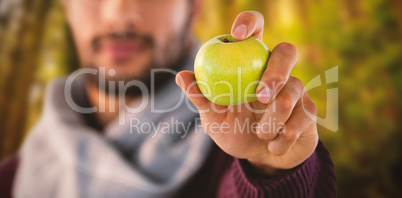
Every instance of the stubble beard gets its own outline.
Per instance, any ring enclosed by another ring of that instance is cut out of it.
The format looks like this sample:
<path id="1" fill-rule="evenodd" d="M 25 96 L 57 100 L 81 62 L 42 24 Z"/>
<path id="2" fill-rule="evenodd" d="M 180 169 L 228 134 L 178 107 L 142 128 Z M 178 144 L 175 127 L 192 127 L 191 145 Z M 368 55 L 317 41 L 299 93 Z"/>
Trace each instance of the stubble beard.
<path id="1" fill-rule="evenodd" d="M 87 74 L 85 78 L 85 83 L 90 86 L 96 86 L 98 90 L 108 95 L 113 95 L 118 96 L 124 94 L 125 96 L 134 97 L 141 95 L 143 92 L 139 86 L 131 86 L 124 90 L 125 91 L 120 90 L 119 82 L 125 84 L 129 83 L 131 81 L 136 80 L 142 82 L 150 92 L 151 86 L 155 89 L 152 91 L 157 91 L 166 85 L 170 80 L 174 80 L 173 74 L 168 72 L 155 72 L 151 75 L 153 69 L 170 69 L 177 72 L 183 67 L 184 62 L 189 54 L 190 50 L 189 37 L 190 30 L 188 24 L 183 27 L 182 35 L 173 35 L 168 39 L 168 43 L 160 50 L 155 50 L 155 45 L 151 49 L 153 52 L 149 62 L 142 73 L 138 75 L 126 77 L 123 79 L 114 78 L 109 76 L 107 70 L 104 75 L 105 77 L 105 82 L 99 82 L 99 76 L 101 73 L 98 66 L 93 63 L 87 64 L 86 68 L 93 68 L 98 70 L 97 75 Z M 109 83 L 113 81 L 115 83 Z M 112 88 L 111 85 L 115 85 Z"/>

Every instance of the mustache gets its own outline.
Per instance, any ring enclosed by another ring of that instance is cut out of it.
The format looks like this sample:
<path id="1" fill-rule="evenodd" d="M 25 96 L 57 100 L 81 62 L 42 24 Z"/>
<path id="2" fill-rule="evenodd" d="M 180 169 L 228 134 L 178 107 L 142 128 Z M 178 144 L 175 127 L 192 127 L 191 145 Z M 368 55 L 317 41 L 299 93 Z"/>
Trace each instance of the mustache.
<path id="1" fill-rule="evenodd" d="M 154 40 L 150 35 L 142 34 L 137 33 L 132 31 L 126 31 L 124 32 L 113 32 L 106 34 L 97 36 L 91 41 L 92 48 L 95 52 L 99 51 L 102 40 L 108 39 L 117 41 L 120 40 L 139 40 L 147 47 L 152 48 L 154 45 Z"/>

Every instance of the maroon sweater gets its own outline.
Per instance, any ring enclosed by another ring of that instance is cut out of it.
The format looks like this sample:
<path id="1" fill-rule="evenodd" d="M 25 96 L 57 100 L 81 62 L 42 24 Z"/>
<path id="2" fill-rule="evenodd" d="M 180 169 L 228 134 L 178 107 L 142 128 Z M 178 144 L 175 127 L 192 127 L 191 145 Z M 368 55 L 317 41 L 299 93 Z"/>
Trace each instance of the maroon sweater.
<path id="1" fill-rule="evenodd" d="M 231 198 L 244 197 L 324 197 L 329 198 L 336 197 L 336 183 L 333 164 L 328 152 L 320 141 L 315 151 L 305 162 L 298 166 L 279 175 L 270 177 L 255 174 L 246 160 L 240 160 L 232 157 L 223 152 L 218 146 L 214 145 L 205 164 L 183 189 L 179 197 L 229 197 Z M 16 155 L 1 163 L 0 168 L 0 197 L 11 197 L 12 187 L 15 174 L 18 169 L 19 157 Z"/>

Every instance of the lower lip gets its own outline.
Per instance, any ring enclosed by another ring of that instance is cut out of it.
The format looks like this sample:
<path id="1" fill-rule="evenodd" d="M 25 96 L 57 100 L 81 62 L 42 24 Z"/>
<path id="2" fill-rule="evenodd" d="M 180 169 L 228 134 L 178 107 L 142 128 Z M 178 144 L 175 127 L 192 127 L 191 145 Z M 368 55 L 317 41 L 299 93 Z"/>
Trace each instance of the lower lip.
<path id="1" fill-rule="evenodd" d="M 144 47 L 141 43 L 137 42 L 129 41 L 123 42 L 125 41 L 120 41 L 116 42 L 113 41 L 109 42 L 105 42 L 102 47 L 101 51 L 105 53 L 111 57 L 112 59 L 121 60 L 126 60 L 137 56 L 142 52 L 144 51 Z"/>

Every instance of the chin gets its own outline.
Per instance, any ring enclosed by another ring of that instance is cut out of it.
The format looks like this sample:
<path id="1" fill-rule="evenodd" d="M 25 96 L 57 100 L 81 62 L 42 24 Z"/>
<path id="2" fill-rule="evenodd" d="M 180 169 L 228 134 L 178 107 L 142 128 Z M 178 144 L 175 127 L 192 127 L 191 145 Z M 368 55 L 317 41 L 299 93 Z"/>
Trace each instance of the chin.
<path id="1" fill-rule="evenodd" d="M 138 57 L 134 57 L 127 59 L 116 59 L 104 58 L 96 62 L 101 63 L 96 65 L 97 68 L 105 67 L 105 71 L 108 79 L 117 81 L 121 80 L 126 81 L 135 80 L 133 79 L 140 80 L 145 78 L 149 75 L 150 67 L 150 59 L 144 56 L 140 57 L 136 56 Z M 113 69 L 114 71 L 110 70 Z"/>

